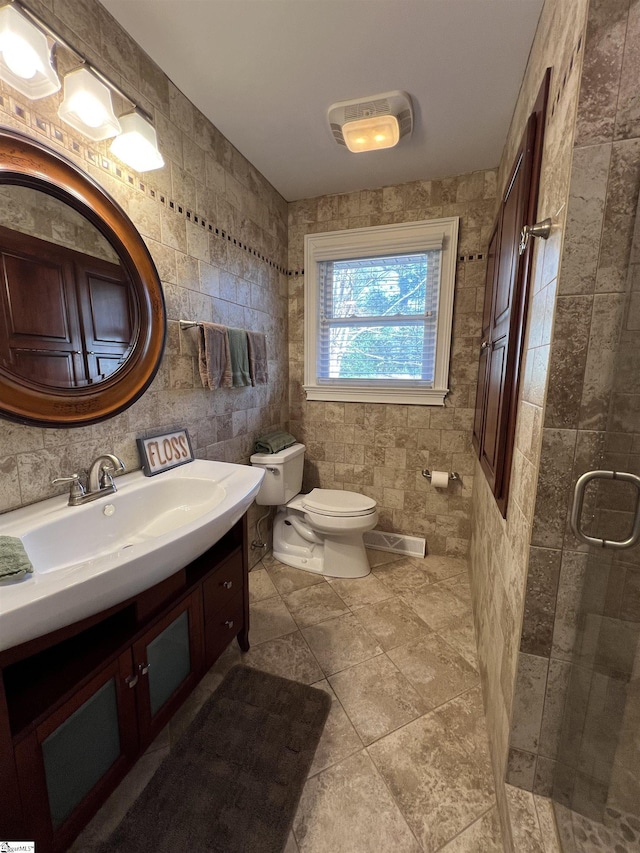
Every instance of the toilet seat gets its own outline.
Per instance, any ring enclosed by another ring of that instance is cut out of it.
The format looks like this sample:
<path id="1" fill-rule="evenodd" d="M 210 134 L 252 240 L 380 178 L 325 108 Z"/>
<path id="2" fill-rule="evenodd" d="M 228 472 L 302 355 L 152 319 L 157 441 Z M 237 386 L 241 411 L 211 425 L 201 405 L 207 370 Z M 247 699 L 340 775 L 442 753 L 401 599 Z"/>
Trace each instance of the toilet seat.
<path id="1" fill-rule="evenodd" d="M 330 517 L 349 517 L 369 515 L 376 510 L 376 501 L 366 496 L 351 491 L 320 489 L 315 488 L 307 495 L 300 496 L 302 508 L 311 512 Z"/>

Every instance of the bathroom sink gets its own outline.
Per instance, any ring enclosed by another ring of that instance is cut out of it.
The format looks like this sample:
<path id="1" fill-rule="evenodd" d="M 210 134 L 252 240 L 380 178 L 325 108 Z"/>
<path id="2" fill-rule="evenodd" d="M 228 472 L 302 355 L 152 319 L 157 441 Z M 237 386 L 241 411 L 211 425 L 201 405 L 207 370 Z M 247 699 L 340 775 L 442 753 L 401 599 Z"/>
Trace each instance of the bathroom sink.
<path id="1" fill-rule="evenodd" d="M 264 471 L 254 467 L 195 459 L 190 463 L 148 478 L 140 471 L 116 478 L 117 492 L 78 507 L 68 507 L 66 494 L 0 516 L 0 534 L 20 537 L 35 571 L 19 581 L 0 583 L 0 650 L 11 647 L 104 610 L 158 583 L 193 560 L 213 545 L 241 518 L 258 492 Z"/>
<path id="2" fill-rule="evenodd" d="M 209 479 L 183 476 L 163 479 L 158 475 L 155 479 L 140 477 L 135 485 L 118 481 L 120 487 L 115 495 L 107 495 L 93 506 L 59 508 L 40 519 L 21 536 L 25 549 L 34 566 L 34 571 L 41 574 L 79 566 L 106 555 L 111 555 L 167 534 L 178 531 L 190 522 L 198 520 L 214 510 L 225 499 L 225 490 L 220 484 Z"/>

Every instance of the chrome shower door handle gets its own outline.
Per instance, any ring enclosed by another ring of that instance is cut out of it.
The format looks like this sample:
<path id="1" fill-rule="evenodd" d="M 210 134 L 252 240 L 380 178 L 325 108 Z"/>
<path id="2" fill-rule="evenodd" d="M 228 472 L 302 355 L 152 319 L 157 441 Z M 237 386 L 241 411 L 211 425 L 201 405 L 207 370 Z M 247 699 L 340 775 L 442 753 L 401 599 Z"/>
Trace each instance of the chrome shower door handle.
<path id="1" fill-rule="evenodd" d="M 640 542 L 640 476 L 631 473 L 606 470 L 592 470 L 580 476 L 576 482 L 574 490 L 574 496 L 570 519 L 571 529 L 577 539 L 586 544 L 608 549 L 621 550 L 631 548 Z M 581 519 L 586 487 L 593 479 L 617 480 L 630 483 L 635 486 L 638 493 L 636 502 L 634 522 L 630 536 L 623 540 L 610 540 L 590 536 L 584 533 L 581 528 Z"/>

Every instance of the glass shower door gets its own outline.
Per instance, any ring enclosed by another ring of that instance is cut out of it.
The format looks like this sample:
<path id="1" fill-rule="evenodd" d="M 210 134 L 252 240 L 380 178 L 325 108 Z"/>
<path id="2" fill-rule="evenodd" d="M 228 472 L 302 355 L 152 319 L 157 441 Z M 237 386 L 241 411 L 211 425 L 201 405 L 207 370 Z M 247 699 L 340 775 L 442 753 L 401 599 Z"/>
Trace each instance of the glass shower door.
<path id="1" fill-rule="evenodd" d="M 587 819 L 580 820 L 559 810 L 561 829 L 567 836 L 564 850 L 580 850 L 578 842 L 597 839 L 602 850 L 640 850 L 640 546 L 631 542 L 629 547 L 621 549 L 591 544 L 585 562 L 580 609 L 577 615 L 575 643 L 554 782 L 553 799 Z M 598 480 L 592 498 L 599 508 L 590 527 L 597 527 L 609 537 L 627 536 L 637 517 L 637 497 L 624 481 L 611 478 L 607 481 Z"/>
<path id="2" fill-rule="evenodd" d="M 599 471 L 578 479 L 571 520 L 576 546 L 577 584 L 574 642 L 553 781 L 553 794 L 564 853 L 600 850 L 621 853 L 640 851 L 640 543 L 640 409 L 640 217 L 636 216 L 636 230 L 625 294 L 619 294 L 619 320 L 610 372 L 610 386 L 600 390 L 607 407 L 601 430 L 594 430 L 589 436 Z"/>

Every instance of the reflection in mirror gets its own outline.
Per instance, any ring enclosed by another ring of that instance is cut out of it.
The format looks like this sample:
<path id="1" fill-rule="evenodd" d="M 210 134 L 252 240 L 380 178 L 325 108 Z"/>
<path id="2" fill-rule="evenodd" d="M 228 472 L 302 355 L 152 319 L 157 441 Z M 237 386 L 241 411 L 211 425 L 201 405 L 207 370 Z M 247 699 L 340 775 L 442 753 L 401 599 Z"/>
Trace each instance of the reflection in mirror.
<path id="1" fill-rule="evenodd" d="M 42 191 L 18 185 L 1 185 L 0 190 L 0 258 L 2 266 L 2 284 L 0 288 L 0 320 L 4 328 L 0 337 L 0 370 L 8 375 L 45 388 L 64 389 L 98 384 L 116 372 L 127 359 L 135 342 L 138 309 L 135 291 L 116 251 L 92 223 L 68 204 Z"/>
<path id="2" fill-rule="evenodd" d="M 165 343 L 166 317 L 162 287 L 155 266 L 143 239 L 127 215 L 96 181 L 61 155 L 22 134 L 0 128 L 0 415 L 27 425 L 52 427 L 78 427 L 97 423 L 124 411 L 146 391 L 158 370 Z"/>

